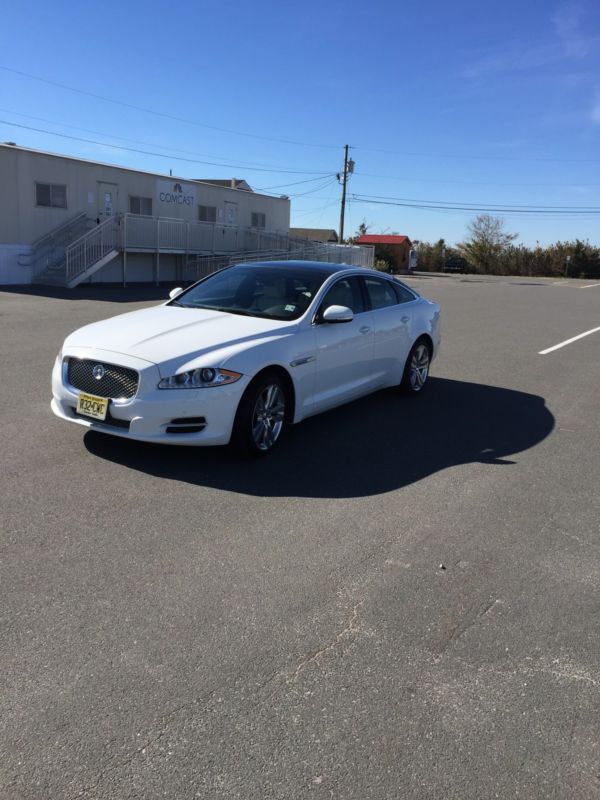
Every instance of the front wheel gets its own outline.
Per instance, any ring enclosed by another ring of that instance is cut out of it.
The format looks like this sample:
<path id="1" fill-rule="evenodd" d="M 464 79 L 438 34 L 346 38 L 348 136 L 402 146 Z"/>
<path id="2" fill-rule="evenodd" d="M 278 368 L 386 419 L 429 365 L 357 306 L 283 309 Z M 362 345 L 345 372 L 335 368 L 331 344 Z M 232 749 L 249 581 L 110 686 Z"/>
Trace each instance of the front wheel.
<path id="1" fill-rule="evenodd" d="M 273 448 L 280 437 L 286 416 L 286 409 L 287 399 L 285 386 L 277 374 L 265 374 L 250 385 L 242 399 L 239 406 L 234 427 L 232 442 L 237 449 L 245 454 L 253 456 L 263 456 L 268 454 Z"/>
<path id="2" fill-rule="evenodd" d="M 413 397 L 423 391 L 429 374 L 431 359 L 431 351 L 427 342 L 423 340 L 418 340 L 413 346 L 407 359 L 402 380 L 400 386 L 402 392 Z"/>

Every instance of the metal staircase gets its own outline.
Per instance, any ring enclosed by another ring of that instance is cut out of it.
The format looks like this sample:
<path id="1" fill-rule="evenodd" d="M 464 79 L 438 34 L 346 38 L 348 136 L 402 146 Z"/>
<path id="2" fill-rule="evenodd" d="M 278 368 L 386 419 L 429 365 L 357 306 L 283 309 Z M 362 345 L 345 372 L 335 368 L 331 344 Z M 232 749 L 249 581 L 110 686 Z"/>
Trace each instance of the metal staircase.
<path id="1" fill-rule="evenodd" d="M 159 281 L 159 263 L 161 254 L 171 254 L 184 259 L 185 280 L 191 282 L 224 266 L 244 260 L 304 259 L 348 263 L 370 267 L 373 262 L 373 249 L 348 245 L 324 244 L 291 237 L 285 232 L 265 230 L 158 217 L 147 217 L 128 213 L 112 215 L 97 225 L 82 212 L 70 221 L 35 242 L 31 252 L 22 263 L 32 266 L 34 283 L 73 288 L 122 254 L 124 274 L 127 253 L 152 253 L 155 258 L 154 280 Z"/>
<path id="2" fill-rule="evenodd" d="M 32 244 L 30 252 L 19 257 L 19 264 L 31 267 L 34 280 L 38 276 L 45 274 L 48 280 L 43 282 L 61 284 L 65 252 L 68 245 L 86 231 L 91 223 L 85 212 L 81 212 L 62 225 L 37 240 Z"/>
<path id="3" fill-rule="evenodd" d="M 33 282 L 46 285 L 54 285 L 72 288 L 117 256 L 119 252 L 120 215 L 109 218 L 89 229 L 94 224 L 83 211 L 70 222 L 34 243 L 30 262 L 33 269 Z"/>
<path id="4" fill-rule="evenodd" d="M 117 257 L 122 247 L 121 226 L 122 218 L 120 214 L 109 217 L 73 242 L 66 248 L 64 265 L 64 284 L 68 288 L 72 288 L 85 279 L 89 277 Z"/>

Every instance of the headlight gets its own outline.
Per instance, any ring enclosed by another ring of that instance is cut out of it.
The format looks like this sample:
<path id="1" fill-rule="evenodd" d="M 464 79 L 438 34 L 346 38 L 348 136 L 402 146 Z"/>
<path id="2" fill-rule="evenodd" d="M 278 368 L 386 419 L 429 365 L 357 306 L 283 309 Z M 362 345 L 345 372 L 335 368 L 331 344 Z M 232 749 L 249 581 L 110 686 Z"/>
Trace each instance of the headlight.
<path id="1" fill-rule="evenodd" d="M 224 385 L 234 383 L 242 377 L 242 374 L 230 370 L 209 368 L 200 368 L 195 370 L 181 373 L 162 379 L 158 385 L 158 389 L 183 389 L 206 388 Z"/>

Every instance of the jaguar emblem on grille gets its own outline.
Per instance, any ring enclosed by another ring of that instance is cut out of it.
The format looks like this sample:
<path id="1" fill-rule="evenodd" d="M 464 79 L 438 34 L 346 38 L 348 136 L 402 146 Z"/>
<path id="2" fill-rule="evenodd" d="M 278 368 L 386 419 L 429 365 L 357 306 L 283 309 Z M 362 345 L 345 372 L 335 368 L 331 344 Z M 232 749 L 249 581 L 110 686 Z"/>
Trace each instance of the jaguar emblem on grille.
<path id="1" fill-rule="evenodd" d="M 98 364 L 93 367 L 92 373 L 93 377 L 97 380 L 101 380 L 104 376 L 106 371 L 103 365 Z"/>

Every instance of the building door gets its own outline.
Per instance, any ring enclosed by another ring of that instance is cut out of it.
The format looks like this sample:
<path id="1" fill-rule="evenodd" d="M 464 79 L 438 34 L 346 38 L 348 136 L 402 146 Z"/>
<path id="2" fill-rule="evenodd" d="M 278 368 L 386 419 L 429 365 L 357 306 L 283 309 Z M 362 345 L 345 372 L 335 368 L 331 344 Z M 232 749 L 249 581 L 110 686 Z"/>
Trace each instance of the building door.
<path id="1" fill-rule="evenodd" d="M 99 182 L 98 187 L 98 218 L 102 221 L 118 212 L 118 195 L 119 185 L 114 183 Z"/>
<path id="2" fill-rule="evenodd" d="M 225 225 L 237 225 L 237 203 L 229 201 L 224 201 L 225 211 Z"/>

